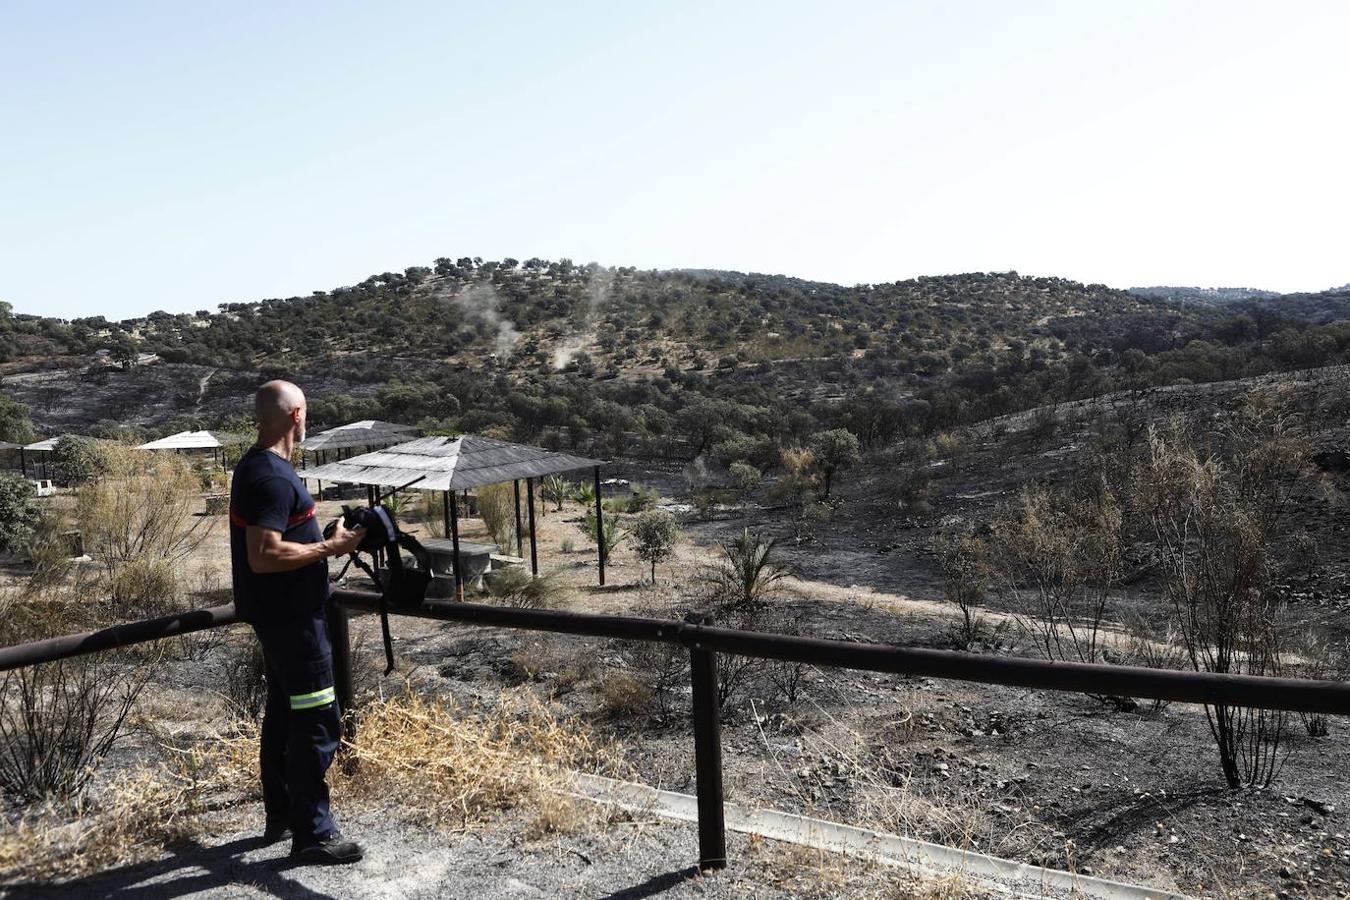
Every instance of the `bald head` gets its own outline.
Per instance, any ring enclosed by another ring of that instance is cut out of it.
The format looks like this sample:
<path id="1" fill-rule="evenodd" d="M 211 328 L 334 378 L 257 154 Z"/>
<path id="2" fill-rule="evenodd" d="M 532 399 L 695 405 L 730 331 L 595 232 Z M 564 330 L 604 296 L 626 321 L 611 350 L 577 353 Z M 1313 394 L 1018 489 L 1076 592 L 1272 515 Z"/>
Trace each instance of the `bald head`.
<path id="1" fill-rule="evenodd" d="M 283 432 L 297 426 L 303 427 L 303 411 L 305 407 L 305 397 L 300 388 L 291 382 L 282 380 L 274 380 L 261 385 L 255 396 L 255 418 L 261 433 L 272 433 Z M 294 414 L 298 409 L 302 412 L 298 419 Z"/>

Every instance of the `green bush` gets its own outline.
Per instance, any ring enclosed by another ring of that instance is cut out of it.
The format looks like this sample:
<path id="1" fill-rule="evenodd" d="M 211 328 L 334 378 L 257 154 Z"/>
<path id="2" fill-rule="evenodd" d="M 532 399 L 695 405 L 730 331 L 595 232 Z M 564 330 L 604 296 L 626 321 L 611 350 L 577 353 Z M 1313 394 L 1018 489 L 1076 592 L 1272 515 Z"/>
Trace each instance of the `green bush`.
<path id="1" fill-rule="evenodd" d="M 23 444 L 31 443 L 34 438 L 28 406 L 7 396 L 0 395 L 0 440 Z"/>
<path id="2" fill-rule="evenodd" d="M 660 499 L 660 494 L 656 489 L 634 483 L 629 493 L 609 498 L 604 501 L 604 508 L 608 511 L 633 514 L 639 513 L 654 508 Z"/>
<path id="3" fill-rule="evenodd" d="M 733 488 L 743 504 L 747 502 L 762 480 L 762 475 L 759 469 L 754 466 L 744 462 L 734 462 L 729 467 L 729 473 Z"/>
<path id="4" fill-rule="evenodd" d="M 32 483 L 17 474 L 3 473 L 0 477 L 0 552 L 10 554 L 24 552 L 40 518 L 40 509 Z"/>
<path id="5" fill-rule="evenodd" d="M 94 439 L 77 436 L 63 436 L 55 443 L 51 455 L 50 463 L 56 480 L 66 485 L 77 485 L 95 480 L 108 469 L 108 460 L 99 443 Z"/>
<path id="6" fill-rule="evenodd" d="M 633 513 L 638 513 L 654 509 L 660 499 L 660 493 L 654 488 L 634 483 L 629 499 L 628 512 Z"/>

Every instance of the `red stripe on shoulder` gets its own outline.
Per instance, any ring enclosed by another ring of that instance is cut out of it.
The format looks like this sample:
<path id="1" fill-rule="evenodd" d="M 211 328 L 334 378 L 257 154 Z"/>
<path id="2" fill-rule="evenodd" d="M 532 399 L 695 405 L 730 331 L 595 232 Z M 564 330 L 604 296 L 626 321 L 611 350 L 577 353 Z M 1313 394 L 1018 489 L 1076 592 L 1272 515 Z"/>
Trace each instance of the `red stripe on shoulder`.
<path id="1" fill-rule="evenodd" d="M 288 525 L 297 525 L 315 517 L 316 513 L 316 506 L 312 506 L 304 511 L 291 516 L 288 520 Z"/>
<path id="2" fill-rule="evenodd" d="M 228 511 L 229 522 L 233 525 L 242 528 L 246 528 L 248 523 L 243 516 L 238 513 L 231 507 Z"/>

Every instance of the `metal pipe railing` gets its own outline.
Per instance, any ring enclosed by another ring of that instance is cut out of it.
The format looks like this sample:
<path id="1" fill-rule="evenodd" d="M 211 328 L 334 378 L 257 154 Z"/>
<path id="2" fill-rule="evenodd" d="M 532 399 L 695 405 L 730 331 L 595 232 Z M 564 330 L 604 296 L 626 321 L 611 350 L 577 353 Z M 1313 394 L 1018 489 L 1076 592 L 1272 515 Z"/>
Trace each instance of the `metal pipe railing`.
<path id="1" fill-rule="evenodd" d="M 173 614 L 157 618 L 120 624 L 105 628 L 18 645 L 0 648 L 0 672 L 85 654 L 94 653 L 232 624 L 239 621 L 232 604 Z"/>
<path id="2" fill-rule="evenodd" d="M 725 867 L 726 854 L 715 654 L 722 653 L 818 665 L 1078 693 L 1329 714 L 1350 715 L 1350 683 L 1167 670 L 1100 664 L 1068 663 L 744 631 L 717 627 L 703 622 L 514 608 L 459 602 L 431 602 L 417 609 L 391 609 L 393 614 L 461 623 L 603 638 L 668 643 L 687 647 L 690 653 L 701 868 Z M 219 606 L 0 649 L 1 671 L 232 624 L 239 621 L 232 606 Z M 335 684 L 343 708 L 351 709 L 352 677 L 347 611 L 378 612 L 379 594 L 338 588 L 332 592 L 331 635 L 334 642 Z M 354 721 L 344 723 L 350 738 Z"/>
<path id="3" fill-rule="evenodd" d="M 470 603 L 431 602 L 416 610 L 398 610 L 398 614 L 455 622 L 598 637 L 670 643 L 745 656 L 827 666 L 1089 694 L 1342 715 L 1350 715 L 1350 683 L 1158 669 L 1131 666 L 1062 662 L 1020 657 L 1001 657 L 958 651 L 933 650 L 747 631 L 670 620 L 544 610 L 509 608 Z M 378 610 L 378 596 L 368 592 L 336 590 L 334 600 L 349 609 L 371 612 Z"/>

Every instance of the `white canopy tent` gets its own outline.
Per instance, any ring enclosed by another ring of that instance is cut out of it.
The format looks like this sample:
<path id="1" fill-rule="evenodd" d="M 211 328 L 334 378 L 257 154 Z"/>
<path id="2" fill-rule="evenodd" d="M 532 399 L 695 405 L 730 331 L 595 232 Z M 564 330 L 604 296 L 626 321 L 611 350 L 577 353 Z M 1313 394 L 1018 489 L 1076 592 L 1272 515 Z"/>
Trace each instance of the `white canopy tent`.
<path id="1" fill-rule="evenodd" d="M 222 466 L 227 466 L 226 449 L 231 446 L 238 446 L 248 442 L 246 437 L 223 432 L 216 432 L 205 430 L 192 431 L 190 430 L 177 433 L 138 445 L 135 449 L 153 451 L 172 451 L 181 452 L 199 450 L 209 450 Z"/>
<path id="2" fill-rule="evenodd" d="M 148 450 L 178 450 L 201 449 L 220 449 L 228 442 L 216 433 L 205 430 L 199 431 L 184 431 L 138 445 L 135 449 Z"/>

